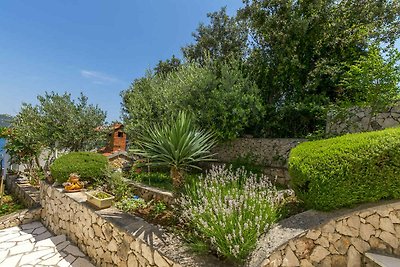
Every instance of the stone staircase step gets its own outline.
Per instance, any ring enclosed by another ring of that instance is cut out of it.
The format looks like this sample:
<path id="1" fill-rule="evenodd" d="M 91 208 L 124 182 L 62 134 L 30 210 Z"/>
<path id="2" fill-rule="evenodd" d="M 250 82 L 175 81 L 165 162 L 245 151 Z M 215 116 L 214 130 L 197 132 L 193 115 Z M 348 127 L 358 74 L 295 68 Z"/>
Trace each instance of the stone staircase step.
<path id="1" fill-rule="evenodd" d="M 385 255 L 370 252 L 366 252 L 365 255 L 366 257 L 375 263 L 379 266 L 386 267 L 396 267 L 400 266 L 400 258 L 393 257 Z"/>

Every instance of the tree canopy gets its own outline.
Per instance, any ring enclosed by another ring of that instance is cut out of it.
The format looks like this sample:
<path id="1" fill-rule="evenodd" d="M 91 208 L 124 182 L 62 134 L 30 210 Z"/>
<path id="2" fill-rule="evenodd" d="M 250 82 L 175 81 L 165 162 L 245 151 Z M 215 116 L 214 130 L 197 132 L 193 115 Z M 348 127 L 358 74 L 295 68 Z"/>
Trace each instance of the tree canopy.
<path id="1" fill-rule="evenodd" d="M 24 103 L 21 108 L 20 112 L 13 118 L 10 128 L 4 135 L 8 140 L 6 147 L 8 152 L 16 162 L 27 164 L 29 168 L 40 167 L 39 158 L 43 151 L 47 151 L 47 164 L 54 159 L 54 154 L 55 150 L 74 151 L 89 150 L 95 148 L 97 143 L 102 137 L 100 132 L 95 129 L 105 124 L 106 113 L 97 106 L 88 103 L 87 97 L 82 94 L 77 100 L 73 100 L 70 94 L 67 93 L 60 95 L 53 92 L 49 93 L 46 92 L 43 96 L 37 96 L 39 103 L 34 105 Z"/>
<path id="2" fill-rule="evenodd" d="M 178 69 L 181 65 L 181 60 L 173 55 L 171 58 L 164 61 L 160 60 L 159 62 L 154 69 L 155 74 L 158 75 L 166 75 L 171 72 L 178 70 Z"/>
<path id="3" fill-rule="evenodd" d="M 203 64 L 209 60 L 221 61 L 225 61 L 232 57 L 239 60 L 245 56 L 247 49 L 247 40 L 248 34 L 246 27 L 235 17 L 228 16 L 226 12 L 226 7 L 225 7 L 216 12 L 208 13 L 207 16 L 210 20 L 210 24 L 206 25 L 202 23 L 198 26 L 197 30 L 192 35 L 194 38 L 195 42 L 184 47 L 181 48 L 185 59 L 188 61 L 195 62 Z"/>
<path id="4" fill-rule="evenodd" d="M 211 65 L 204 67 L 196 63 L 185 63 L 180 69 L 165 76 L 153 75 L 149 73 L 146 77 L 136 80 L 128 90 L 122 92 L 123 102 L 123 116 L 125 125 L 132 138 L 145 127 L 150 125 L 168 121 L 179 110 L 186 111 L 193 116 L 196 124 L 201 127 L 214 130 L 220 139 L 232 139 L 242 134 L 248 129 L 258 123 L 263 111 L 258 89 L 252 82 L 245 78 L 237 64 L 223 63 L 220 69 L 216 69 Z"/>
<path id="5" fill-rule="evenodd" d="M 213 103 L 212 98 L 218 85 L 223 78 L 224 68 L 229 65 L 235 69 L 236 76 L 252 84 L 249 93 L 257 91 L 257 109 L 263 112 L 254 113 L 250 118 L 238 116 L 234 123 L 243 130 L 220 129 L 220 136 L 236 137 L 247 133 L 269 137 L 302 137 L 325 128 L 327 110 L 331 107 L 344 103 L 357 104 L 353 96 L 360 90 L 372 90 L 370 85 L 358 84 L 364 88 L 346 87 L 346 94 L 343 93 L 344 83 L 354 66 L 370 55 L 372 45 L 381 54 L 393 48 L 400 32 L 400 0 L 385 0 L 381 1 L 335 0 L 302 1 L 294 0 L 244 0 L 244 5 L 234 17 L 227 16 L 225 8 L 209 14 L 210 24 L 200 24 L 193 34 L 194 42 L 182 48 L 184 61 L 179 63 L 179 68 L 170 68 L 172 62 L 161 62 L 156 69 L 156 75 L 164 77 L 157 78 L 157 84 L 164 84 L 153 94 L 141 88 L 135 93 L 152 98 L 141 105 L 124 106 L 126 123 L 131 123 L 129 113 L 142 109 L 152 110 L 153 114 L 164 113 L 166 104 L 157 105 L 165 101 L 163 93 L 174 91 L 177 100 L 184 91 L 197 96 L 195 103 L 183 101 L 174 107 L 178 110 L 203 110 L 195 116 L 204 118 L 210 109 L 216 111 L 218 106 L 226 105 L 223 113 L 213 113 L 212 125 L 222 125 L 224 114 L 242 114 L 234 106 L 223 101 L 234 95 L 236 99 L 245 98 L 247 88 L 235 92 L 235 86 L 227 84 L 218 99 L 220 103 L 214 103 L 209 110 L 193 108 L 199 103 Z M 192 62 L 199 64 L 191 74 L 198 79 L 196 86 L 186 84 L 184 89 L 180 89 L 181 80 L 176 79 L 176 89 L 165 90 L 164 85 L 173 78 L 157 73 L 170 73 L 169 69 L 178 70 L 184 65 Z M 133 87 L 149 87 L 151 83 L 152 75 L 135 80 Z M 210 68 L 214 78 L 202 84 L 200 82 Z M 134 100 L 127 99 L 134 94 L 124 94 L 124 104 Z M 252 112 L 250 106 L 244 105 L 245 112 Z M 392 81 L 399 80 L 391 74 Z M 167 71 L 158 71 L 166 66 Z M 160 97 L 152 96 L 159 93 Z M 256 121 L 253 116 L 259 116 Z M 382 90 L 390 89 L 385 86 Z M 384 61 L 386 65 L 392 63 Z"/>
<path id="6" fill-rule="evenodd" d="M 305 117 L 316 118 L 324 116 L 326 106 L 341 100 L 340 83 L 344 74 L 352 64 L 366 54 L 369 46 L 372 42 L 392 46 L 399 35 L 399 18 L 400 6 L 399 1 L 377 1 L 373 0 L 359 1 L 352 0 L 342 1 L 325 0 L 313 1 L 279 0 L 256 0 L 254 1 L 245 1 L 245 7 L 239 11 L 239 17 L 246 21 L 249 26 L 254 46 L 249 57 L 249 75 L 256 80 L 268 110 L 272 110 L 267 119 L 266 131 L 273 136 L 274 132 L 286 135 L 302 135 L 317 129 L 319 122 L 312 119 L 305 121 Z M 285 125 L 285 121 L 292 121 L 291 126 L 301 124 L 295 129 L 277 129 L 274 124 Z M 325 123 L 321 119 L 320 128 Z"/>

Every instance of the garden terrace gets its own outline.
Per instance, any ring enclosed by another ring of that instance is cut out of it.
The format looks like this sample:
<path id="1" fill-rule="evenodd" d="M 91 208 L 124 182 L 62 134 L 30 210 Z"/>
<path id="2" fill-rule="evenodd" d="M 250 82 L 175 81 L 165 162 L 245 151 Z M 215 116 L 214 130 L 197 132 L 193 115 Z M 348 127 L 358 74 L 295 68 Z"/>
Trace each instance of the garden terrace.
<path id="1" fill-rule="evenodd" d="M 13 195 L 17 197 L 20 202 L 24 205 L 29 208 L 35 208 L 40 206 L 40 199 L 39 192 L 38 188 L 30 184 L 27 178 L 15 175 L 8 175 L 5 181 L 7 190 Z"/>
<path id="2" fill-rule="evenodd" d="M 56 234 L 64 234 L 70 239 L 99 266 L 160 266 L 225 266 L 212 256 L 197 256 L 190 253 L 186 247 L 178 237 L 157 226 L 152 225 L 140 218 L 120 211 L 112 207 L 101 210 L 96 210 L 90 205 L 86 203 L 86 196 L 82 193 L 63 193 L 58 189 L 42 182 L 41 187 L 41 202 L 43 206 L 42 216 L 43 224 Z"/>
<path id="3" fill-rule="evenodd" d="M 11 195 L 9 195 L 10 199 L 10 203 L 3 203 L 9 207 L 4 211 L 6 212 L 15 211 L 11 213 L 0 217 L 0 229 L 3 229 L 24 224 L 29 223 L 33 221 L 40 220 L 41 211 L 40 202 L 39 189 L 29 184 L 25 178 L 19 177 L 15 175 L 8 175 L 5 182 L 7 190 Z M 3 201 L 5 200 L 3 195 Z"/>

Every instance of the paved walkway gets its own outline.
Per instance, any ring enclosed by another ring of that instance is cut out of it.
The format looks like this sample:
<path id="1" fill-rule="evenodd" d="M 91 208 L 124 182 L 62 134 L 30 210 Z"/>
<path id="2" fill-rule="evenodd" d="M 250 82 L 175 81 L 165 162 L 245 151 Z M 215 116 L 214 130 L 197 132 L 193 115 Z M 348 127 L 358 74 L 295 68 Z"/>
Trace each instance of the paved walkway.
<path id="1" fill-rule="evenodd" d="M 65 235 L 53 236 L 39 221 L 27 224 L 2 230 L 0 230 L 0 267 L 12 267 L 16 266 L 27 267 L 56 266 L 65 267 L 69 266 L 78 267 L 94 267 L 88 260 L 87 258 L 78 248 L 67 241 Z"/>

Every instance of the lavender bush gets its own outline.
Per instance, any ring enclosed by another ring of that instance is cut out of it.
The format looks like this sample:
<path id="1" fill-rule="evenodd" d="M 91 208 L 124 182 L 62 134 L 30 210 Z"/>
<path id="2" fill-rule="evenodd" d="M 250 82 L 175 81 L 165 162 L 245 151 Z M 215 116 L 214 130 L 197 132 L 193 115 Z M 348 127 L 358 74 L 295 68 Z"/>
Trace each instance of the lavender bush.
<path id="1" fill-rule="evenodd" d="M 204 239 L 221 255 L 229 259 L 237 261 L 241 261 L 245 259 L 255 246 L 258 237 L 276 220 L 278 207 L 276 200 L 277 191 L 268 180 L 265 176 L 258 176 L 246 173 L 245 169 L 239 169 L 235 171 L 221 167 L 213 167 L 205 176 L 186 185 L 185 190 L 185 194 L 181 197 L 180 202 L 183 211 L 181 220 L 194 229 L 195 234 Z"/>

